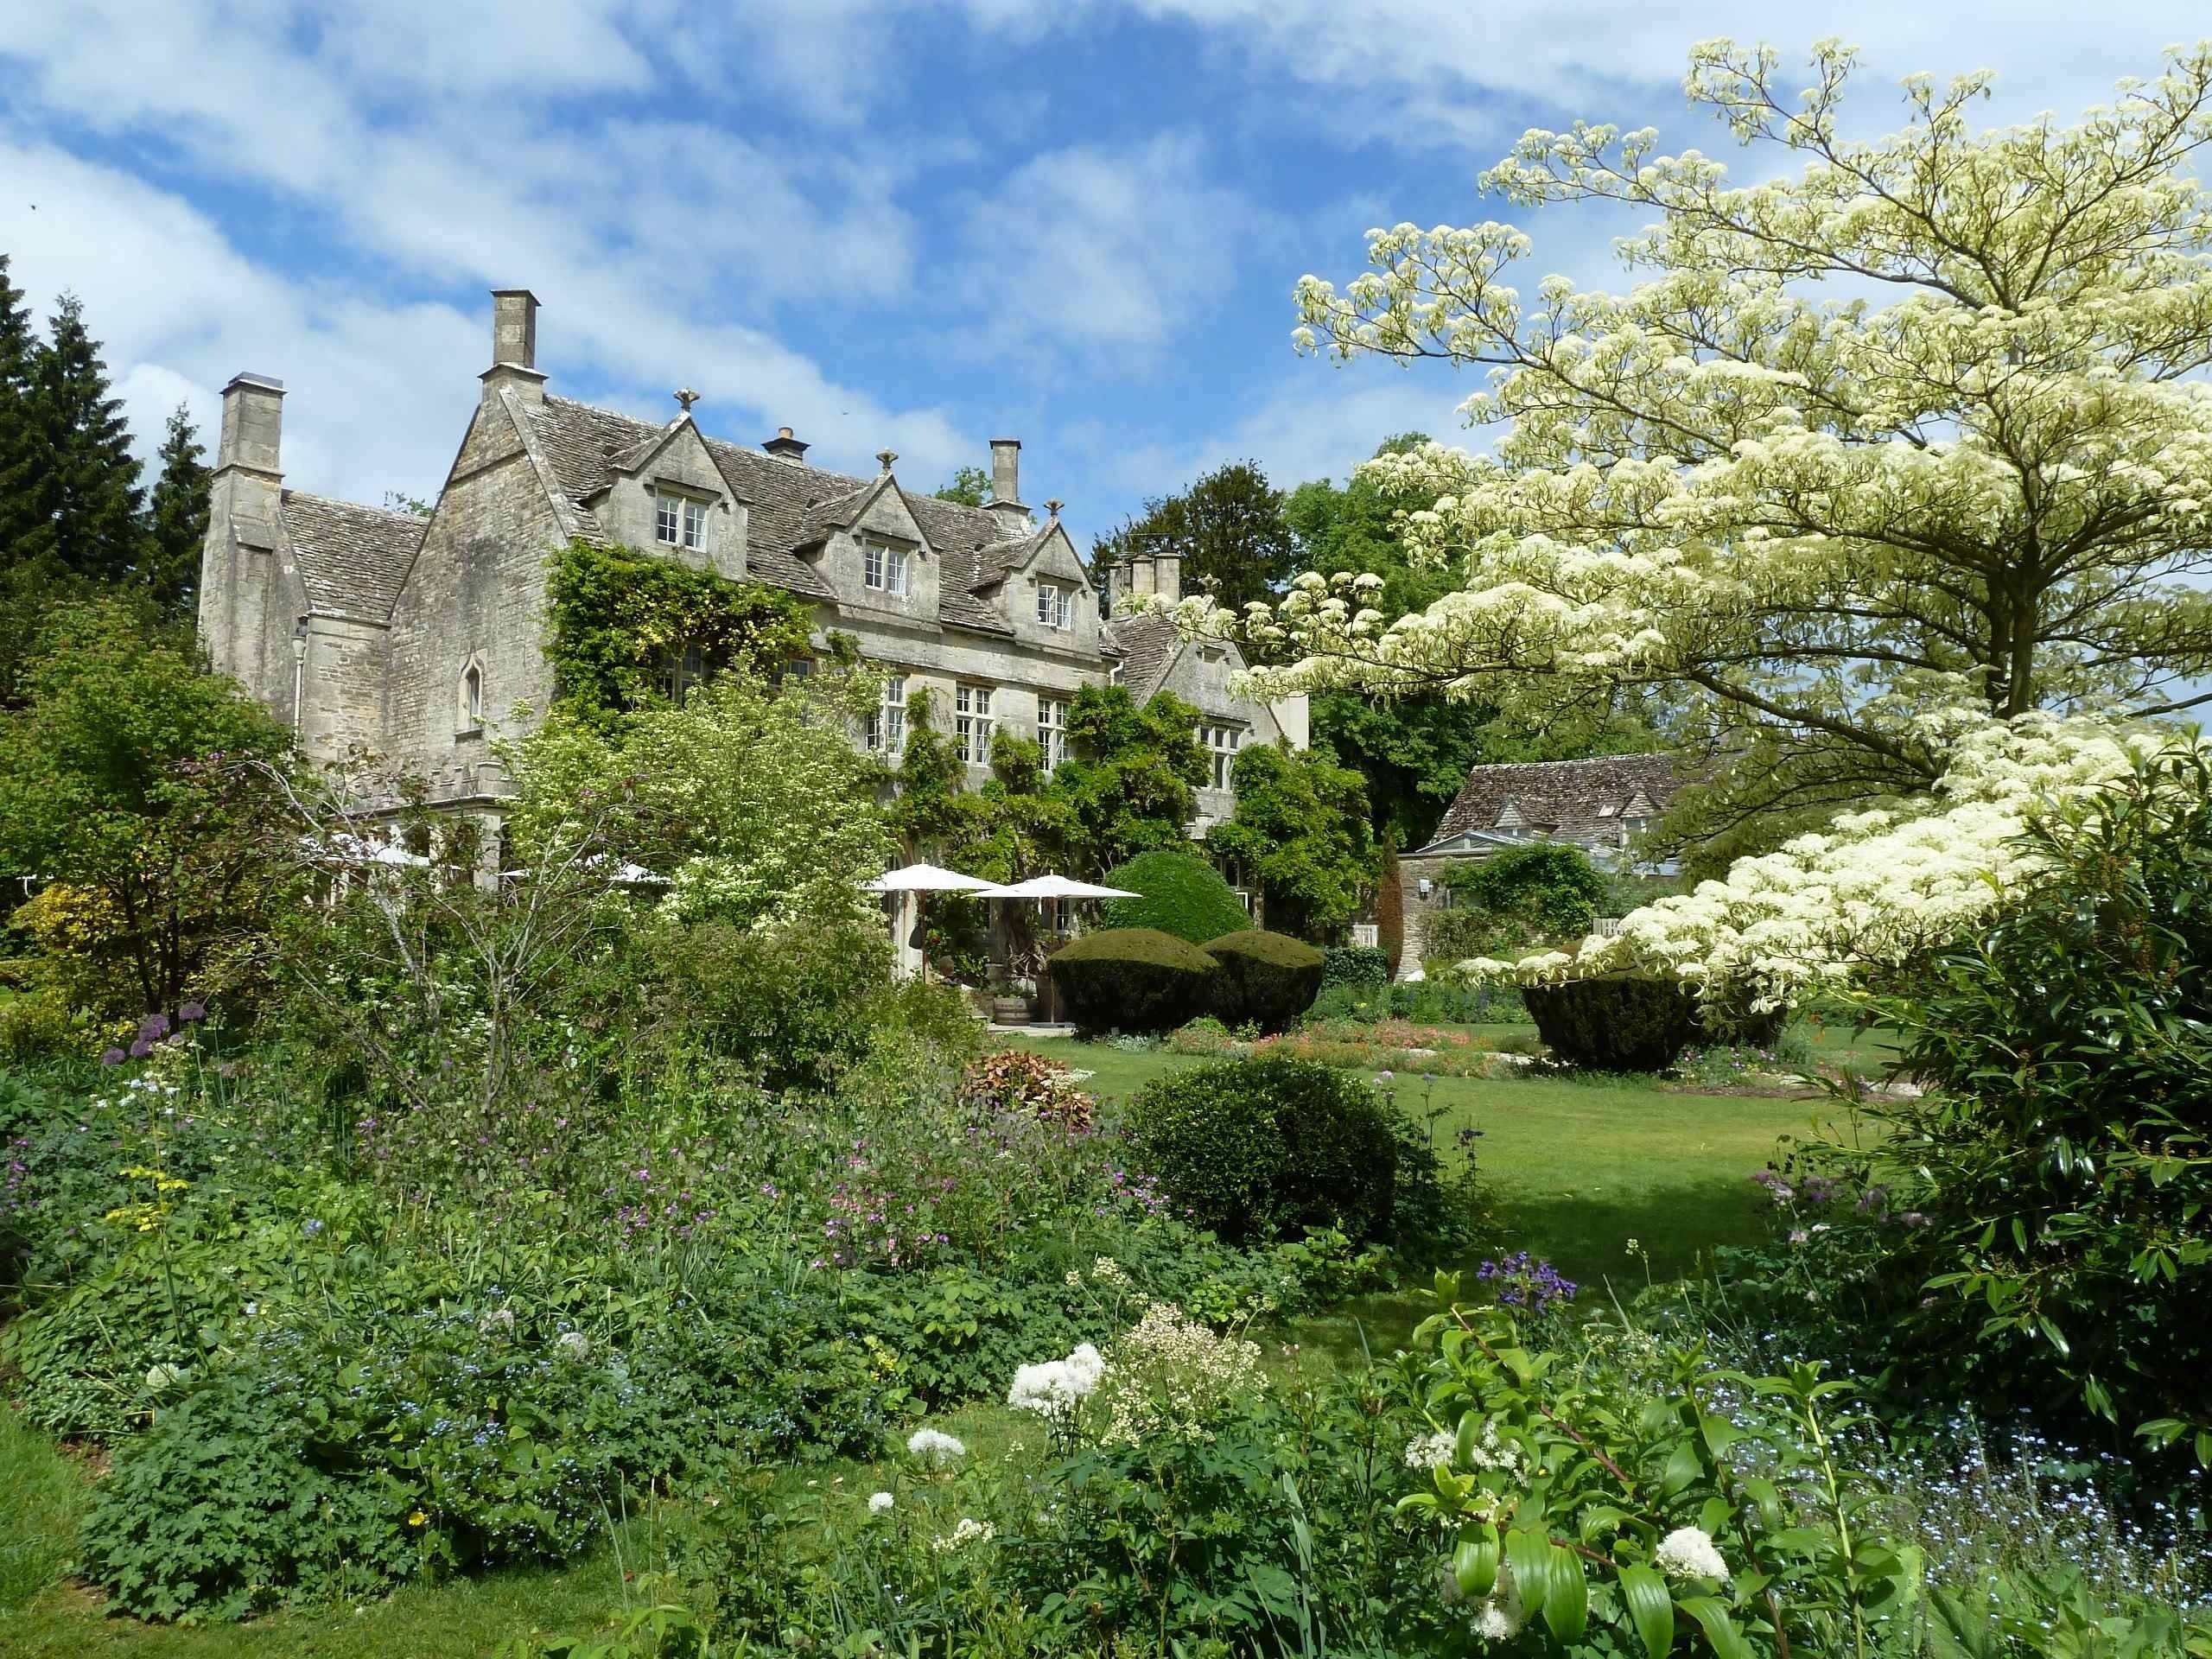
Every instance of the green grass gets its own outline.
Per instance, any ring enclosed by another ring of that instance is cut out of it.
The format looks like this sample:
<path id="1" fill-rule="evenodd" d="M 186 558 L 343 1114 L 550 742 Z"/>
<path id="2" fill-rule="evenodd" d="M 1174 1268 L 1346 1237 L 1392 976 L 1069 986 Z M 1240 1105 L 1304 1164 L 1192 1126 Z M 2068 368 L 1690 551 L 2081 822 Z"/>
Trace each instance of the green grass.
<path id="1" fill-rule="evenodd" d="M 1680 1276 L 1712 1245 L 1753 1243 L 1764 1235 L 1757 1192 L 1748 1178 L 1816 1120 L 1836 1128 L 1828 1101 L 1772 1096 L 1694 1094 L 1640 1078 L 1424 1078 L 1402 1074 L 1398 1082 L 1400 1101 L 1415 1112 L 1437 1111 L 1435 1135 L 1447 1143 L 1464 1128 L 1477 1129 L 1478 1165 L 1493 1183 L 1511 1247 L 1548 1257 L 1568 1276 L 1590 1283 Z M 1100 1095 L 1123 1099 L 1150 1078 L 1199 1061 L 1166 1052 L 1124 1052 L 1105 1044 L 1033 1038 L 1028 1046 L 1094 1076 L 1084 1086 Z M 1528 1027 L 1471 1027 L 1492 1035 Z M 1631 1238 L 1641 1244 L 1643 1258 L 1627 1254 Z"/>
<path id="2" fill-rule="evenodd" d="M 29 1603 L 64 1568 L 73 1550 L 76 1524 L 87 1499 L 84 1473 L 57 1450 L 51 1440 L 22 1423 L 14 1409 L 0 1403 L 0 1493 L 5 1493 L 5 1508 L 0 1508 L 0 1618 Z"/>

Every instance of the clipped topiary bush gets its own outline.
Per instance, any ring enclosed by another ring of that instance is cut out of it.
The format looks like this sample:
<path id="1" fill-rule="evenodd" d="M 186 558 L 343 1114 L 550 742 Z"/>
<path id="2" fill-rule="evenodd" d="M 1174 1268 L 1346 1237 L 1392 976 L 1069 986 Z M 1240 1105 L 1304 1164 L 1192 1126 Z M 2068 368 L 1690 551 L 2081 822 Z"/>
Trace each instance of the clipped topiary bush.
<path id="1" fill-rule="evenodd" d="M 1227 1239 L 1297 1235 L 1307 1228 L 1335 1226 L 1358 1241 L 1382 1236 L 1390 1224 L 1402 1150 L 1400 1128 L 1379 1091 L 1354 1073 L 1281 1058 L 1214 1061 L 1152 1080 L 1135 1095 L 1124 1120 L 1139 1161 L 1198 1222 Z"/>
<path id="2" fill-rule="evenodd" d="M 1281 1031 L 1313 1003 L 1320 984 L 1323 960 L 1320 950 L 1286 935 L 1248 928 L 1208 942 L 1204 950 L 1223 969 L 1214 986 L 1214 1012 L 1230 1027 L 1253 1023 L 1266 1031 Z"/>
<path id="3" fill-rule="evenodd" d="M 1177 1028 L 1209 1007 L 1220 969 L 1214 958 L 1194 944 L 1155 928 L 1113 928 L 1084 936 L 1059 950 L 1046 962 L 1052 981 L 1077 1027 L 1090 1031 L 1159 1032 Z"/>
<path id="4" fill-rule="evenodd" d="M 1673 1065 L 1688 1047 L 1706 1034 L 1700 1021 L 1696 993 L 1679 981 L 1622 977 L 1599 977 L 1522 988 L 1522 994 L 1530 1016 L 1555 1060 L 1579 1067 L 1605 1071 L 1659 1071 Z"/>
<path id="5" fill-rule="evenodd" d="M 1108 874 L 1104 884 L 1138 893 L 1136 898 L 1108 901 L 1103 918 L 1110 929 L 1157 929 L 1197 945 L 1249 926 L 1250 918 L 1230 886 L 1207 861 L 1186 852 L 1157 851 L 1141 854 Z"/>

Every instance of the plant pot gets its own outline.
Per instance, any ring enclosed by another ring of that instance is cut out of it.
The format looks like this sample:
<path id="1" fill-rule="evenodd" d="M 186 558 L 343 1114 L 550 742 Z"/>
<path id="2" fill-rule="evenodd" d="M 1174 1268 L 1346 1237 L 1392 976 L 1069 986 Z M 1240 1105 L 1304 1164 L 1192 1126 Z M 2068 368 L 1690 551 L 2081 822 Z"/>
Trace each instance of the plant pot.
<path id="1" fill-rule="evenodd" d="M 1031 1022 L 1030 1006 L 1027 999 L 1018 996 L 996 996 L 992 999 L 990 1013 L 993 1024 L 1022 1027 Z"/>

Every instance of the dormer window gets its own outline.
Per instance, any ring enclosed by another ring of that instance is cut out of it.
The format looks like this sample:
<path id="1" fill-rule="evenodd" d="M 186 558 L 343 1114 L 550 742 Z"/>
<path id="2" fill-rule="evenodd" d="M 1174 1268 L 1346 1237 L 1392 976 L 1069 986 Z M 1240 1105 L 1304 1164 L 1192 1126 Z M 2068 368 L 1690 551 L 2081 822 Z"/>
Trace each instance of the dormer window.
<path id="1" fill-rule="evenodd" d="M 909 556 L 906 551 L 880 542 L 863 542 L 864 586 L 868 588 L 894 596 L 905 597 L 909 592 Z"/>
<path id="2" fill-rule="evenodd" d="M 659 544 L 697 551 L 705 546 L 708 505 L 704 502 L 664 493 L 656 497 L 656 534 Z"/>
<path id="3" fill-rule="evenodd" d="M 1071 589 L 1058 583 L 1045 582 L 1039 583 L 1037 593 L 1036 618 L 1040 625 L 1059 630 L 1066 630 L 1071 626 L 1073 594 Z"/>

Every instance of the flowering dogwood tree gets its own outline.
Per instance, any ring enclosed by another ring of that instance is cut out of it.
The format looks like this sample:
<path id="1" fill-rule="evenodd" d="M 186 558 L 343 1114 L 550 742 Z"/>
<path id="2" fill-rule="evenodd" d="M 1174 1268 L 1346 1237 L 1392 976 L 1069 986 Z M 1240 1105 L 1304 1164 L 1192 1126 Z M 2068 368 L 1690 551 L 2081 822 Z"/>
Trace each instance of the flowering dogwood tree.
<path id="1" fill-rule="evenodd" d="M 2004 719 L 2037 710 L 2168 714 L 2212 699 L 2212 596 L 2188 580 L 2212 570 L 2212 199 L 2189 168 L 2212 134 L 2212 45 L 2172 54 L 2164 73 L 2067 127 L 2048 118 L 1992 133 L 1968 125 L 1989 77 L 1906 80 L 1904 129 L 1872 143 L 1845 137 L 1841 112 L 1853 54 L 1835 41 L 1815 48 L 1811 87 L 1793 101 L 1777 89 L 1775 54 L 1721 41 L 1695 48 L 1685 88 L 1746 144 L 1773 148 L 1797 169 L 1745 185 L 1696 150 L 1662 155 L 1652 130 L 1529 131 L 1482 184 L 1517 206 L 1610 201 L 1652 211 L 1656 221 L 1619 245 L 1637 283 L 1624 295 L 1586 290 L 1555 275 L 1526 295 L 1504 279 L 1531 243 L 1508 224 L 1370 232 L 1369 270 L 1342 289 L 1309 276 L 1297 288 L 1306 350 L 1491 366 L 1491 385 L 1463 406 L 1470 423 L 1503 429 L 1487 455 L 1431 444 L 1367 463 L 1375 477 L 1433 502 L 1404 527 L 1415 555 L 1458 571 L 1462 585 L 1419 613 L 1390 621 L 1374 607 L 1379 579 L 1308 573 L 1275 607 L 1250 607 L 1242 622 L 1291 664 L 1255 677 L 1267 695 L 1340 686 L 1485 700 L 1540 726 L 1627 688 L 1657 687 L 1676 700 L 1682 736 L 1732 754 L 1708 830 L 1776 809 L 1831 809 L 1929 789 L 1951 762 L 1937 709 L 1964 705 Z"/>

